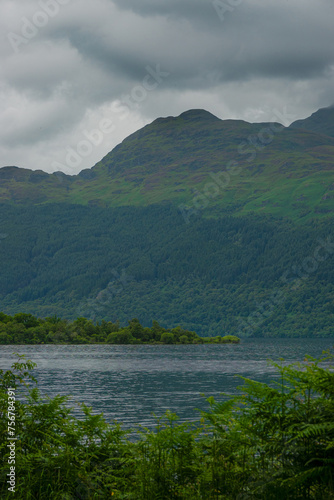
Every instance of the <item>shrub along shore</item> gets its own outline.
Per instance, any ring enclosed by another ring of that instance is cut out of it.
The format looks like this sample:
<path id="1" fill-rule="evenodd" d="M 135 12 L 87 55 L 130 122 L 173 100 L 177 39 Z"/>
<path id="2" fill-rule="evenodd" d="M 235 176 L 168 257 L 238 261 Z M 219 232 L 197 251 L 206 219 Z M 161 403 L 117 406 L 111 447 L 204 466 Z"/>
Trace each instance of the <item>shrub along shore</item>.
<path id="1" fill-rule="evenodd" d="M 0 344 L 94 344 L 98 343 L 119 344 L 185 344 L 224 343 L 240 343 L 240 338 L 231 335 L 212 337 L 200 337 L 194 332 L 186 330 L 178 326 L 171 329 L 164 329 L 157 321 L 153 321 L 151 328 L 143 327 L 137 318 L 132 319 L 126 327 L 121 327 L 119 322 L 114 323 L 104 321 L 94 324 L 91 320 L 81 317 L 72 322 L 60 318 L 56 316 L 40 319 L 30 314 L 24 313 L 17 313 L 13 317 L 0 312 Z"/>
<path id="2" fill-rule="evenodd" d="M 120 425 L 107 423 L 101 415 L 93 415 L 90 408 L 82 404 L 84 418 L 74 418 L 66 404 L 67 396 L 43 397 L 35 386 L 36 381 L 31 372 L 35 364 L 21 356 L 7 372 L 0 371 L 0 496 L 3 500 L 14 498 L 21 500 L 123 499 L 144 500 L 164 499 L 205 500 L 265 499 L 270 500 L 329 500 L 334 498 L 334 371 L 330 367 L 334 357 L 328 353 L 319 360 L 308 358 L 304 364 L 287 366 L 275 364 L 281 378 L 271 386 L 241 377 L 243 384 L 239 395 L 221 402 L 208 398 L 208 411 L 202 413 L 200 422 L 178 424 L 176 415 L 168 412 L 158 420 L 155 429 L 137 428 L 136 440 L 130 439 L 130 431 L 124 431 Z"/>

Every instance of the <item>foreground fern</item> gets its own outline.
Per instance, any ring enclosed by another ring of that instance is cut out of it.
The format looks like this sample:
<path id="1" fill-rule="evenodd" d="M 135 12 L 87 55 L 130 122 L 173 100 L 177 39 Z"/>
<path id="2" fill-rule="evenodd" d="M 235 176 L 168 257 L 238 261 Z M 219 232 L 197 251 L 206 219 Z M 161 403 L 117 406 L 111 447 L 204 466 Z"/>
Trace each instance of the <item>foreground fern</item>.
<path id="1" fill-rule="evenodd" d="M 154 431 L 143 428 L 136 432 L 125 431 L 118 425 L 108 425 L 101 415 L 92 415 L 91 410 L 83 405 L 83 419 L 72 418 L 70 409 L 64 405 L 68 398 L 58 396 L 53 399 L 42 397 L 37 388 L 28 388 L 28 382 L 36 382 L 30 373 L 34 364 L 22 358 L 7 372 L 0 371 L 0 498 L 37 499 L 103 499 L 107 498 L 144 500 L 169 499 L 197 500 L 202 499 L 257 499 L 326 500 L 334 498 L 334 374 L 330 366 L 333 356 L 328 354 L 317 360 L 309 357 L 304 364 L 287 366 L 275 364 L 280 374 L 280 383 L 274 382 L 271 386 L 243 378 L 243 385 L 238 396 L 219 402 L 209 397 L 210 410 L 202 413 L 202 420 L 196 424 L 177 424 L 177 416 L 168 412 L 158 421 Z M 15 494 L 8 490 L 8 387 L 15 388 L 19 398 L 16 402 L 16 431 Z"/>

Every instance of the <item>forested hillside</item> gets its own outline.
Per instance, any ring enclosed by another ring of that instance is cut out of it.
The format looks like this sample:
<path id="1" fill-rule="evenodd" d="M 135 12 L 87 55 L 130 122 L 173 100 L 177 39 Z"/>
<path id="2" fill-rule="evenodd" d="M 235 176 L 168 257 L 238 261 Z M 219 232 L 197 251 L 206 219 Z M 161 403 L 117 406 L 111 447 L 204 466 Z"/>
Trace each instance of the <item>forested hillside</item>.
<path id="1" fill-rule="evenodd" d="M 23 312 L 30 313 L 43 317 L 56 315 L 69 319 L 84 316 L 95 321 L 108 320 L 126 325 L 129 318 L 137 317 L 144 326 L 151 326 L 153 318 L 164 326 L 175 327 L 180 325 L 203 336 L 234 334 L 240 336 L 251 335 L 301 336 L 332 335 L 334 278 L 333 257 L 333 220 L 324 219 L 297 226 L 288 220 L 254 214 L 237 218 L 226 214 L 216 218 L 208 218 L 199 213 L 187 225 L 177 209 L 169 205 L 157 205 L 144 208 L 122 207 L 113 209 L 75 205 L 53 204 L 26 208 L 3 204 L 0 213 L 0 255 L 2 266 L 0 288 L 2 310 L 9 314 Z"/>

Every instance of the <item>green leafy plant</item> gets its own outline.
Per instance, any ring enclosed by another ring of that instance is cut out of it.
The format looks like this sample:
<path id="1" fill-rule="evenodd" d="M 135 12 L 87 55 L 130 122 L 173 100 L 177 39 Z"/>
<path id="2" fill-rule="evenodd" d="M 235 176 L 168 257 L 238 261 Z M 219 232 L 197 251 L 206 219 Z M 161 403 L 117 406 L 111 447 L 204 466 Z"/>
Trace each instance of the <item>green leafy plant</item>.
<path id="1" fill-rule="evenodd" d="M 20 356 L 9 371 L 0 373 L 0 430 L 1 434 L 0 455 L 0 497 L 6 500 L 13 497 L 13 493 L 8 491 L 8 449 L 6 445 L 7 421 L 7 390 L 10 386 L 17 391 L 16 424 L 16 489 L 15 498 L 33 500 L 38 499 L 103 499 L 108 498 L 142 500 L 160 499 L 209 500 L 261 499 L 272 500 L 329 500 L 334 498 L 334 372 L 332 367 L 333 355 L 326 353 L 319 359 L 307 358 L 304 363 L 291 365 L 273 363 L 281 378 L 268 385 L 241 377 L 243 382 L 238 395 L 219 401 L 208 398 L 209 408 L 198 422 L 179 423 L 176 415 L 170 412 L 159 418 L 153 429 L 141 427 L 136 430 L 124 431 L 119 424 L 108 424 L 101 415 L 94 415 L 90 407 L 81 404 L 82 413 L 78 418 L 73 415 L 66 396 L 57 396 L 52 399 L 41 395 L 31 374 L 34 364 Z"/>

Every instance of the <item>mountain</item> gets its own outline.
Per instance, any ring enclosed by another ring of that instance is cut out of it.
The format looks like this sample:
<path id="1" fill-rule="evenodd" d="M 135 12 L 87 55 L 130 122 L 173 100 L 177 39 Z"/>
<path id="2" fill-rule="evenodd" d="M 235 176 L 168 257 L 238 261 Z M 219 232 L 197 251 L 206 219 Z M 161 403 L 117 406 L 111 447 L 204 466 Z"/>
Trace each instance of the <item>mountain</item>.
<path id="1" fill-rule="evenodd" d="M 165 327 L 181 326 L 206 336 L 228 334 L 263 336 L 313 337 L 334 335 L 332 301 L 334 290 L 333 244 L 334 138 L 330 134 L 332 124 L 328 113 L 320 113 L 316 120 L 321 126 L 321 132 L 272 123 L 251 124 L 240 120 L 221 120 L 205 110 L 190 110 L 177 117 L 160 118 L 130 136 L 93 167 L 75 176 L 9 167 L 0 168 L 0 257 L 1 261 L 0 308 L 6 313 L 28 312 L 42 317 L 56 315 L 72 319 L 83 315 L 96 321 L 120 319 L 122 325 L 135 316 L 147 327 L 155 318 Z"/>
<path id="2" fill-rule="evenodd" d="M 326 136 L 334 137 L 334 104 L 332 106 L 320 109 L 305 119 L 298 120 L 294 122 L 290 125 L 290 128 L 307 130 L 319 134 L 328 135 Z"/>
<path id="3" fill-rule="evenodd" d="M 181 204 L 193 209 L 209 206 L 211 215 L 222 212 L 246 214 L 256 211 L 266 214 L 284 216 L 301 221 L 331 213 L 333 196 L 334 138 L 302 129 L 286 128 L 276 123 L 258 123 L 252 124 L 239 120 L 221 120 L 204 110 L 192 110 L 175 117 L 160 118 L 128 137 L 91 169 L 87 169 L 72 177 L 61 173 L 49 174 L 10 167 L 0 169 L 0 199 L 23 203 L 34 204 L 60 202 L 110 207 L 114 206 L 146 206 L 153 203 L 170 202 L 177 206 Z M 326 119 L 322 128 L 330 128 L 330 120 Z"/>

